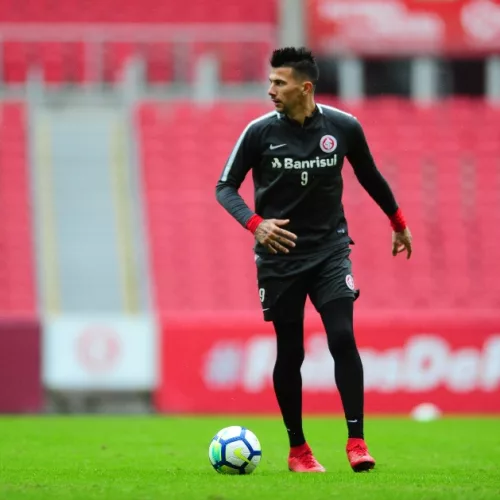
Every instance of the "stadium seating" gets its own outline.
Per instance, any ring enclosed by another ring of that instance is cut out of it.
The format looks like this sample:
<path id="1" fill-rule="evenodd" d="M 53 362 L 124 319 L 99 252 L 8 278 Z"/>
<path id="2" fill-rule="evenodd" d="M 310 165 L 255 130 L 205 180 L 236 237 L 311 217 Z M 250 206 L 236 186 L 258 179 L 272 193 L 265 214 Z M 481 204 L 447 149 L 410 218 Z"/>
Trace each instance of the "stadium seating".
<path id="1" fill-rule="evenodd" d="M 23 105 L 16 103 L 5 103 L 0 105 L 0 210 L 2 221 L 0 225 L 0 314 L 5 315 L 20 313 L 34 313 L 36 309 L 35 302 L 33 244 L 33 238 L 31 218 L 30 190 L 26 133 L 27 129 L 25 110 Z"/>
<path id="2" fill-rule="evenodd" d="M 192 0 L 187 8 L 182 3 L 157 0 L 146 0 L 139 2 L 116 0 L 106 0 L 95 2 L 76 0 L 64 2 L 17 0 L 0 1 L 0 23 L 17 24 L 21 30 L 23 24 L 30 23 L 28 30 L 31 41 L 22 41 L 22 36 L 3 35 L 0 44 L 1 61 L 0 72 L 1 78 L 8 84 L 25 82 L 29 67 L 37 66 L 41 68 L 44 81 L 49 85 L 74 84 L 99 80 L 110 83 L 117 82 L 122 76 L 125 62 L 135 53 L 145 59 L 147 81 L 154 85 L 169 82 L 175 79 L 189 79 L 192 75 L 190 69 L 198 56 L 204 53 L 214 54 L 220 59 L 222 80 L 229 83 L 260 81 L 264 78 L 264 64 L 270 49 L 269 40 L 243 42 L 229 41 L 218 43 L 202 42 L 179 47 L 168 41 L 135 41 L 135 36 L 142 29 L 137 25 L 130 34 L 130 38 L 104 42 L 102 46 L 103 54 L 102 65 L 94 57 L 100 53 L 93 44 L 94 36 L 77 35 L 87 26 L 98 32 L 99 24 L 118 25 L 174 23 L 180 27 L 184 24 L 193 24 L 201 29 L 201 25 L 228 25 L 232 23 L 259 24 L 276 24 L 276 1 L 261 2 L 256 9 L 253 0 Z M 76 38 L 72 41 L 61 39 L 62 30 L 54 29 L 36 41 L 37 26 L 48 28 L 44 23 L 73 23 L 67 35 Z M 174 54 L 181 52 L 180 61 L 188 67 L 176 69 Z M 101 75 L 94 69 L 101 67 Z M 105 30 L 101 35 L 109 34 L 109 30 Z M 75 26 L 81 30 L 75 32 Z"/>
<path id="3" fill-rule="evenodd" d="M 395 260 L 391 255 L 390 231 L 387 219 L 357 182 L 348 163 L 344 166 L 345 186 L 344 203 L 354 242 L 352 256 L 357 284 L 361 289 L 359 311 L 415 310 L 496 309 L 500 308 L 500 264 L 498 260 L 500 235 L 500 109 L 491 108 L 485 103 L 463 100 L 446 101 L 427 108 L 420 108 L 408 101 L 381 98 L 348 108 L 362 123 L 379 167 L 391 184 L 411 226 L 415 241 L 415 254 L 408 263 L 401 255 Z M 250 310 L 258 307 L 251 235 L 234 222 L 215 201 L 214 188 L 230 150 L 248 121 L 271 108 L 264 102 L 220 102 L 208 107 L 183 102 L 142 104 L 136 114 L 141 137 L 144 186 L 157 305 L 160 311 Z M 252 207 L 252 184 L 248 178 L 241 190 Z M 478 129 L 478 119 L 485 125 Z"/>
<path id="4" fill-rule="evenodd" d="M 266 0 L 259 3 L 257 9 L 254 0 L 191 0 L 187 9 L 185 4 L 172 1 L 158 0 L 101 0 L 97 2 L 85 0 L 68 0 L 61 2 L 50 0 L 3 0 L 0 4 L 0 21 L 5 22 L 36 22 L 45 23 L 60 22 L 83 23 L 125 23 L 132 22 L 155 23 L 172 22 L 179 23 L 202 22 L 276 22 L 275 2 Z"/>

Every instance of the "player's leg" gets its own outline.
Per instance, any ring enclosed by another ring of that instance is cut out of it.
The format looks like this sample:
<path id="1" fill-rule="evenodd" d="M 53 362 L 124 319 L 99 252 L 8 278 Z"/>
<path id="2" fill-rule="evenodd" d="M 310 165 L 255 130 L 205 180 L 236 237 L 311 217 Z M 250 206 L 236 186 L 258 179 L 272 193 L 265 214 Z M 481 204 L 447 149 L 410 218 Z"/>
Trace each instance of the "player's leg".
<path id="1" fill-rule="evenodd" d="M 273 381 L 274 389 L 288 435 L 291 448 L 303 445 L 306 441 L 303 430 L 302 419 L 302 386 L 301 367 L 304 360 L 303 331 L 303 318 L 298 319 L 276 318 L 273 322 L 276 338 L 276 359 L 273 371 Z"/>
<path id="2" fill-rule="evenodd" d="M 327 336 L 329 349 L 334 359 L 335 369 L 335 380 L 343 406 L 348 429 L 348 439 L 346 450 L 351 467 L 357 472 L 372 469 L 375 465 L 375 461 L 368 451 L 364 438 L 363 422 L 364 414 L 364 393 L 363 366 L 355 340 L 353 329 L 353 297 L 344 297 L 326 303 L 320 308 L 320 312 Z"/>
<path id="3" fill-rule="evenodd" d="M 326 331 L 329 350 L 334 359 L 334 375 L 345 413 L 349 438 L 364 438 L 363 421 L 364 393 L 363 366 L 355 340 L 353 329 L 353 299 L 349 297 L 344 297 L 329 302 L 323 305 L 319 311 Z"/>
<path id="4" fill-rule="evenodd" d="M 304 360 L 304 338 L 303 316 L 307 292 L 302 279 L 296 279 L 287 289 L 283 291 L 271 311 L 272 319 L 277 341 L 277 354 L 275 366 L 273 372 L 273 385 L 285 426 L 289 437 L 290 449 L 288 460 L 289 471 L 297 472 L 325 472 L 324 468 L 315 458 L 310 447 L 306 441 L 303 430 L 302 413 L 302 386 L 301 367 Z"/>
<path id="5" fill-rule="evenodd" d="M 373 468 L 375 462 L 368 452 L 364 439 L 363 419 L 364 415 L 364 393 L 363 366 L 356 343 L 353 328 L 353 304 L 359 293 L 354 286 L 349 255 L 351 250 L 347 248 L 335 256 L 324 261 L 318 270 L 314 278 L 310 293 L 312 301 L 320 314 L 326 331 L 329 349 L 334 359 L 335 367 L 334 376 L 343 406 L 348 430 L 347 454 L 350 463 L 354 471 L 367 470 Z"/>
<path id="6" fill-rule="evenodd" d="M 315 459 L 304 435 L 302 421 L 302 386 L 301 367 L 304 360 L 303 322 L 305 302 L 307 297 L 307 290 L 302 276 L 298 272 L 284 279 L 287 269 L 282 269 L 277 277 L 276 263 L 272 268 L 267 267 L 269 263 L 261 260 L 257 262 L 259 292 L 265 321 L 272 322 L 275 330 L 277 351 L 275 365 L 273 371 L 273 384 L 278 404 L 289 439 L 290 449 L 288 464 L 290 470 L 298 472 L 323 472 L 324 468 Z"/>

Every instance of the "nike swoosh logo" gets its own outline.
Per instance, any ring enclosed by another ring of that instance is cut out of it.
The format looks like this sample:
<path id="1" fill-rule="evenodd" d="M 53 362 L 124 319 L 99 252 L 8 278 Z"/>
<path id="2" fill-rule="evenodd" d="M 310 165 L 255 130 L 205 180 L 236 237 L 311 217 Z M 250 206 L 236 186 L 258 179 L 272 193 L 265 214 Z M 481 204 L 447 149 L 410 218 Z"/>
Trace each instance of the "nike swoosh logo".
<path id="1" fill-rule="evenodd" d="M 242 448 L 236 448 L 234 451 L 234 455 L 239 459 L 249 464 L 252 463 L 248 459 L 242 452 Z"/>
<path id="2" fill-rule="evenodd" d="M 277 145 L 270 145 L 270 149 L 272 150 L 283 147 L 284 146 L 286 146 L 286 144 L 281 144 Z"/>

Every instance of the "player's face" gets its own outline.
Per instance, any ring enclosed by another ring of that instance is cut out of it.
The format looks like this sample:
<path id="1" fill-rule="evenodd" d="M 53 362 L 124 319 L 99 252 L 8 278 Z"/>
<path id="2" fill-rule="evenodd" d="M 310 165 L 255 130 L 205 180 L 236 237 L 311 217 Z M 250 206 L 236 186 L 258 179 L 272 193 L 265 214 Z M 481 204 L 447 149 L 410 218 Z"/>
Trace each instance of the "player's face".
<path id="1" fill-rule="evenodd" d="M 276 68 L 272 70 L 269 77 L 270 85 L 268 94 L 273 102 L 277 111 L 287 114 L 301 105 L 303 101 L 304 93 L 304 82 L 296 78 L 293 69 L 284 67 L 285 68 Z"/>

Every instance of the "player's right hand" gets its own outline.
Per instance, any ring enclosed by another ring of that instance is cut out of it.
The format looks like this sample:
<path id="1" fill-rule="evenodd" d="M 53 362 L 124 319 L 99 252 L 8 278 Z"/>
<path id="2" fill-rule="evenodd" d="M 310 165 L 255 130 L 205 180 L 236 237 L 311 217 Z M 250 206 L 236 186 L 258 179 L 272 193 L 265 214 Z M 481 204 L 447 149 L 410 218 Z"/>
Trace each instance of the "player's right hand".
<path id="1" fill-rule="evenodd" d="M 279 252 L 285 253 L 289 253 L 289 247 L 291 248 L 295 247 L 295 241 L 297 240 L 297 236 L 293 233 L 292 233 L 280 227 L 286 225 L 291 221 L 287 220 L 271 219 L 266 219 L 260 223 L 255 232 L 255 237 L 257 241 L 268 249 L 271 253 L 276 254 Z"/>

